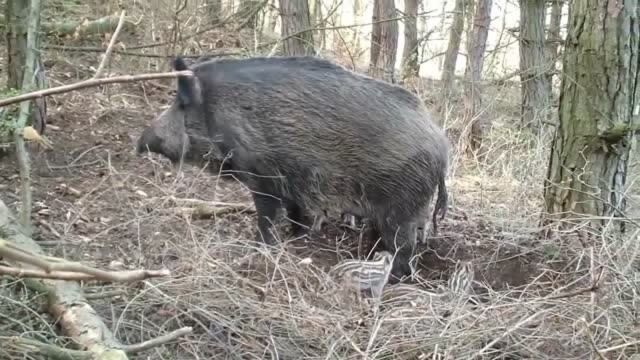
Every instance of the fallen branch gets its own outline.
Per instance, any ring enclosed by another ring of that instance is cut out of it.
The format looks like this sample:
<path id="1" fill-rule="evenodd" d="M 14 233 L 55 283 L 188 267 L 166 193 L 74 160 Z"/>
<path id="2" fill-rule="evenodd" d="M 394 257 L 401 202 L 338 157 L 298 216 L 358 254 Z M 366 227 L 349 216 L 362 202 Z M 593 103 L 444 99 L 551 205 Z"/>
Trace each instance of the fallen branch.
<path id="1" fill-rule="evenodd" d="M 168 334 L 160 336 L 156 338 L 136 344 L 124 346 L 123 350 L 128 354 L 136 353 L 140 352 L 165 344 L 178 338 L 186 335 L 192 333 L 192 327 L 184 327 L 171 332 Z"/>
<path id="2" fill-rule="evenodd" d="M 103 273 L 99 276 L 82 272 L 74 271 L 63 271 L 57 270 L 49 272 L 38 270 L 4 266 L 0 266 L 0 275 L 7 275 L 19 278 L 28 278 L 51 279 L 70 281 L 89 281 L 96 280 L 106 282 L 128 282 L 139 281 L 151 278 L 160 277 L 164 277 L 170 275 L 169 270 L 138 270 L 114 272 L 108 272 L 97 270 Z"/>
<path id="3" fill-rule="evenodd" d="M 214 201 L 209 201 L 197 199 L 193 199 L 177 198 L 173 196 L 165 199 L 161 198 L 152 198 L 148 200 L 151 202 L 155 202 L 164 200 L 168 200 L 177 206 L 173 208 L 167 208 L 160 210 L 163 212 L 167 212 L 178 215 L 185 215 L 197 219 L 206 219 L 229 213 L 242 212 L 254 213 L 255 209 L 251 204 L 241 203 L 234 203 Z"/>
<path id="4" fill-rule="evenodd" d="M 214 207 L 202 205 L 191 207 L 177 207 L 164 210 L 177 215 L 189 216 L 195 219 L 209 219 L 226 214 L 231 213 L 241 212 L 245 210 L 250 211 L 255 210 L 248 208 L 244 205 L 236 207 Z"/>
<path id="5" fill-rule="evenodd" d="M 35 353 L 46 356 L 47 359 L 74 360 L 93 360 L 95 355 L 88 351 L 68 349 L 63 348 L 53 345 L 30 339 L 12 336 L 4 338 L 8 346 L 25 353 Z M 184 327 L 169 333 L 141 343 L 123 346 L 120 350 L 128 354 L 132 354 L 148 350 L 152 348 L 166 344 L 178 338 L 192 333 L 193 329 L 190 327 Z M 109 360 L 112 358 L 103 357 L 104 360 Z"/>
<path id="6" fill-rule="evenodd" d="M 105 291 L 98 293 L 85 293 L 84 295 L 87 300 L 98 300 L 107 298 L 111 298 L 121 296 L 123 296 L 127 293 L 123 290 L 121 289 L 119 290 Z"/>
<path id="7" fill-rule="evenodd" d="M 85 88 L 116 83 L 123 83 L 159 79 L 174 78 L 180 76 L 185 76 L 190 77 L 194 74 L 189 70 L 185 70 L 183 71 L 179 71 L 160 73 L 153 73 L 133 75 L 124 75 L 105 78 L 84 80 L 76 83 L 41 90 L 3 99 L 0 99 L 0 107 L 2 107 L 24 101 L 57 94 L 65 93 Z"/>
<path id="8" fill-rule="evenodd" d="M 9 261 L 20 262 L 37 267 L 42 270 L 33 269 L 13 268 L 12 267 L 0 266 L 0 274 L 5 274 L 25 278 L 39 278 L 69 280 L 97 280 L 107 282 L 125 282 L 138 281 L 155 277 L 162 277 L 170 275 L 169 270 L 147 270 L 117 271 L 107 271 L 87 266 L 80 263 L 67 261 L 63 259 L 43 256 L 32 253 L 12 244 L 4 239 L 0 238 L 0 256 Z"/>
<path id="9" fill-rule="evenodd" d="M 119 21 L 119 17 L 115 15 L 108 16 L 93 20 L 84 19 L 80 21 L 73 21 L 58 23 L 50 23 L 42 25 L 42 30 L 48 35 L 66 36 L 67 35 L 81 36 L 87 34 L 97 34 L 111 32 L 118 26 Z M 124 21 L 123 26 L 126 31 L 132 31 L 135 27 L 135 23 L 128 21 Z"/>
<path id="10" fill-rule="evenodd" d="M 29 339 L 14 336 L 12 337 L 8 337 L 4 343 L 10 348 L 16 351 L 19 351 L 23 353 L 36 353 L 44 356 L 48 359 L 73 360 L 92 360 L 94 355 L 87 351 L 75 350 L 62 348 L 57 346 Z"/>
<path id="11" fill-rule="evenodd" d="M 168 200 L 179 206 L 201 206 L 227 208 L 232 208 L 241 209 L 252 208 L 252 204 L 240 203 L 233 203 L 217 201 L 210 201 L 197 199 L 185 198 L 177 198 L 172 196 L 168 198 Z"/>
<path id="12" fill-rule="evenodd" d="M 124 22 L 125 10 L 122 10 L 119 20 L 118 24 L 110 40 L 109 44 L 100 64 L 95 73 L 94 78 L 95 80 L 101 77 L 104 67 L 108 60 L 113 50 L 114 45 L 121 30 Z"/>

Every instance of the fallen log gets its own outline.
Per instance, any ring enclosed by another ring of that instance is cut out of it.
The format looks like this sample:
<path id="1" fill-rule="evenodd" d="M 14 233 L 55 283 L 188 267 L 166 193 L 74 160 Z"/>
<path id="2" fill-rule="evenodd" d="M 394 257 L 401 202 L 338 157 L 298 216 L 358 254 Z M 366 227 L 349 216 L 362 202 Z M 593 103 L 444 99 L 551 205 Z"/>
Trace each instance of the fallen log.
<path id="1" fill-rule="evenodd" d="M 42 29 L 47 35 L 66 36 L 71 35 L 75 37 L 78 37 L 89 34 L 96 34 L 113 33 L 117 27 L 119 22 L 119 15 L 112 15 L 93 20 L 84 19 L 77 21 L 68 21 L 57 23 L 44 23 L 41 25 Z M 129 20 L 125 20 L 122 26 L 122 30 L 129 32 L 134 31 L 136 24 Z"/>
<path id="2" fill-rule="evenodd" d="M 145 201 L 146 204 L 166 201 L 175 205 L 175 207 L 164 207 L 160 212 L 178 215 L 189 216 L 195 219 L 207 219 L 231 213 L 255 213 L 255 209 L 253 205 L 248 203 L 235 203 L 185 198 L 178 198 L 174 196 L 164 198 L 151 198 Z"/>

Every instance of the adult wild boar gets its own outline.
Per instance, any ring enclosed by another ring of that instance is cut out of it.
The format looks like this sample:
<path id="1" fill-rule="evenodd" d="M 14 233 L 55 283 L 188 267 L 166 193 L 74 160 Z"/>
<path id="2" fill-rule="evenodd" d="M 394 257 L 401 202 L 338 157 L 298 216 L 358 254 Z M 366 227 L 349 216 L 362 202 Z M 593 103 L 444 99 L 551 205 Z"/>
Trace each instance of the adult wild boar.
<path id="1" fill-rule="evenodd" d="M 310 215 L 347 213 L 369 219 L 386 249 L 397 252 L 391 273 L 398 277 L 410 273 L 409 262 L 415 252 L 417 223 L 421 222 L 438 187 L 439 191 L 432 218 L 435 229 L 437 213 L 445 214 L 447 205 L 445 180 L 448 164 L 448 142 L 442 130 L 434 123 L 419 99 L 401 87 L 354 73 L 329 61 L 313 57 L 272 57 L 262 58 L 210 60 L 187 66 L 181 57 L 173 61 L 174 70 L 193 70 L 194 77 L 178 77 L 176 100 L 144 130 L 138 141 L 138 152 L 148 150 L 162 154 L 175 162 L 199 163 L 212 153 L 228 157 L 226 168 L 251 190 L 258 218 L 257 239 L 269 244 L 275 242 L 270 230 L 278 208 L 284 205 L 291 220 L 308 225 Z"/>

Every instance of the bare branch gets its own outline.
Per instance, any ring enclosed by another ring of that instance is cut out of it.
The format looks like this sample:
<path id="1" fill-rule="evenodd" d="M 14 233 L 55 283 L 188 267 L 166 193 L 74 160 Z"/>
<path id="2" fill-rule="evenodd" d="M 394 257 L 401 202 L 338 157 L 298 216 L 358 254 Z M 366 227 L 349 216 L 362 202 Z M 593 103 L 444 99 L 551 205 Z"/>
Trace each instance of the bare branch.
<path id="1" fill-rule="evenodd" d="M 162 277 L 170 275 L 169 270 L 139 270 L 112 272 L 94 268 L 78 263 L 56 258 L 52 258 L 34 254 L 19 248 L 5 240 L 0 239 L 0 256 L 9 261 L 20 262 L 34 266 L 44 270 L 26 269 L 12 267 L 0 266 L 0 274 L 4 274 L 24 278 L 34 278 L 68 280 L 96 280 L 108 282 L 124 282 L 139 281 L 145 279 L 156 277 Z"/>
<path id="2" fill-rule="evenodd" d="M 225 56 L 236 56 L 242 54 L 241 49 L 228 48 L 226 49 L 218 49 L 218 51 L 207 53 L 203 53 L 195 55 L 190 55 L 186 54 L 184 55 L 179 55 L 184 58 L 220 57 Z M 56 45 L 47 45 L 42 47 L 44 49 L 79 52 L 104 52 L 105 49 L 101 47 L 88 47 L 80 46 L 76 47 L 72 46 Z M 173 55 L 157 54 L 126 51 L 113 48 L 112 53 L 121 55 L 138 57 L 157 58 L 170 58 L 175 56 Z"/>
<path id="3" fill-rule="evenodd" d="M 152 73 L 133 75 L 124 75 L 105 78 L 84 80 L 76 83 L 65 85 L 32 92 L 0 100 L 0 107 L 2 107 L 27 100 L 36 99 L 36 98 L 69 92 L 85 88 L 98 86 L 107 84 L 122 83 L 159 79 L 174 78 L 180 76 L 185 76 L 190 77 L 194 74 L 189 70 L 181 71 L 159 73 Z"/>
<path id="4" fill-rule="evenodd" d="M 112 36 L 106 51 L 100 64 L 94 75 L 94 79 L 97 79 L 101 77 L 104 67 L 108 60 L 110 56 L 114 46 L 117 40 L 117 38 L 122 28 L 124 22 L 125 14 L 125 10 L 122 10 L 117 27 Z"/>
<path id="5" fill-rule="evenodd" d="M 115 272 L 104 272 L 101 277 L 82 272 L 72 271 L 55 271 L 47 272 L 39 270 L 26 269 L 4 266 L 0 266 L 0 275 L 7 275 L 19 278 L 27 278 L 50 279 L 70 281 L 88 281 L 95 280 L 111 282 L 127 282 L 138 281 L 156 277 L 163 277 L 170 274 L 168 270 L 138 270 Z"/>
<path id="6" fill-rule="evenodd" d="M 146 341 L 137 344 L 127 345 L 122 348 L 128 354 L 140 352 L 165 344 L 178 338 L 189 334 L 193 331 L 191 327 L 184 327 L 171 332 L 171 333 Z"/>
<path id="7" fill-rule="evenodd" d="M 126 293 L 124 290 L 120 289 L 119 290 L 105 291 L 98 293 L 85 293 L 84 297 L 88 300 L 98 300 L 107 298 L 111 298 L 125 295 Z"/>

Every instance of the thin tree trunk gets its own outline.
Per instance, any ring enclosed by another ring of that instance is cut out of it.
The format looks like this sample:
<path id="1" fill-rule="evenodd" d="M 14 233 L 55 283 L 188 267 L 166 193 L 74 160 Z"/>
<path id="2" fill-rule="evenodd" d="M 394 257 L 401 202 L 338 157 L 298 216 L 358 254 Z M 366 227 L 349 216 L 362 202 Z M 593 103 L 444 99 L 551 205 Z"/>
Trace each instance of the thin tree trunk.
<path id="1" fill-rule="evenodd" d="M 355 57 L 360 58 L 361 54 L 361 42 L 360 29 L 356 27 L 352 29 L 353 36 L 352 41 L 354 52 L 358 55 Z M 363 6 L 363 0 L 353 0 L 353 14 L 355 23 L 361 22 L 361 18 L 363 14 L 364 7 Z"/>
<path id="2" fill-rule="evenodd" d="M 521 102 L 521 124 L 538 129 L 546 119 L 550 111 L 550 99 L 549 88 L 547 84 L 548 64 L 545 54 L 545 40 L 544 36 L 545 22 L 545 0 L 520 0 L 520 53 L 520 68 L 521 90 L 522 97 Z"/>
<path id="3" fill-rule="evenodd" d="M 640 44 L 640 17 L 638 0 L 618 2 L 603 0 L 582 0 L 570 2 L 568 34 L 563 57 L 563 77 L 559 108 L 559 121 L 552 147 L 544 193 L 546 212 L 553 218 L 564 218 L 572 223 L 580 222 L 580 215 L 586 216 L 585 221 L 597 228 L 607 223 L 606 217 L 619 214 L 625 207 L 623 195 L 627 172 L 629 152 L 633 139 L 633 132 L 639 130 L 640 84 L 639 72 Z"/>
<path id="4" fill-rule="evenodd" d="M 27 30 L 30 1 L 22 0 L 18 1 L 14 0 L 8 0 L 5 9 L 5 19 L 8 19 L 6 26 L 7 54 L 6 58 L 7 80 L 7 85 L 8 89 L 21 89 L 23 84 L 23 77 L 26 63 L 27 45 Z M 38 133 L 43 134 L 46 127 L 46 120 L 47 106 L 45 98 L 34 100 L 35 106 L 30 113 L 27 123 L 34 127 Z M 36 56 L 34 73 L 37 87 L 41 88 L 47 85 L 45 70 L 41 60 L 40 52 L 33 54 Z M 36 34 L 34 46 L 40 48 L 40 36 Z"/>
<path id="5" fill-rule="evenodd" d="M 446 0 L 442 2 L 442 10 L 440 18 L 440 22 L 438 30 L 440 34 L 444 34 L 445 32 L 446 14 L 446 8 L 448 4 L 448 0 L 447 2 Z M 444 63 L 444 57 L 440 56 L 438 60 L 439 61 L 438 65 L 438 69 L 441 73 L 442 72 Z M 423 3 L 420 3 L 421 12 L 423 8 Z M 426 29 L 426 25 L 421 28 Z"/>
<path id="6" fill-rule="evenodd" d="M 312 20 L 312 27 L 318 30 L 314 30 L 314 38 L 316 41 L 316 46 L 320 49 L 324 49 L 326 44 L 325 41 L 325 30 L 320 28 L 325 26 L 323 22 L 324 21 L 323 17 L 322 6 L 322 0 L 314 0 L 313 2 L 312 15 L 313 13 Z"/>
<path id="7" fill-rule="evenodd" d="M 449 33 L 449 39 L 444 59 L 442 74 L 442 95 L 441 104 L 447 103 L 452 91 L 455 77 L 455 70 L 462 36 L 464 29 L 464 25 L 466 2 L 468 0 L 455 0 L 452 24 Z"/>
<path id="8" fill-rule="evenodd" d="M 14 134 L 14 138 L 21 183 L 21 206 L 20 219 L 22 227 L 30 234 L 32 229 L 31 224 L 32 202 L 31 179 L 31 169 L 29 156 L 24 141 L 23 134 L 23 130 L 27 124 L 28 120 L 32 115 L 31 101 L 26 101 L 21 103 L 18 118 L 15 124 Z M 21 70 L 23 71 L 22 82 L 18 87 L 24 92 L 34 91 L 37 84 L 36 78 L 39 61 L 39 44 L 41 5 L 40 0 L 32 0 L 30 1 L 25 1 L 28 5 L 26 22 L 27 36 L 23 51 L 25 55 L 24 61 L 21 65 Z"/>
<path id="9" fill-rule="evenodd" d="M 549 63 L 549 70 L 547 74 L 547 79 L 548 93 L 552 96 L 553 92 L 552 91 L 553 78 L 557 69 L 556 65 L 559 55 L 559 49 L 563 40 L 560 34 L 560 30 L 562 17 L 562 11 L 565 1 L 563 0 L 552 0 L 550 19 L 546 41 L 547 62 Z"/>
<path id="10" fill-rule="evenodd" d="M 302 55 L 314 55 L 313 31 L 311 30 L 309 9 L 307 0 L 280 0 L 280 9 L 282 26 L 281 27 L 281 36 L 286 39 L 283 41 L 284 53 L 291 56 Z"/>
<path id="11" fill-rule="evenodd" d="M 395 82 L 395 67 L 398 39 L 398 27 L 397 20 L 388 20 L 396 18 L 396 10 L 394 0 L 375 0 L 372 18 L 373 25 L 372 29 L 369 73 L 372 77 L 384 79 L 386 81 L 393 83 Z"/>
<path id="12" fill-rule="evenodd" d="M 258 27 L 259 21 L 259 13 L 258 8 L 263 6 L 263 1 L 253 0 L 241 0 L 238 10 L 236 14 L 237 18 L 244 22 L 245 22 L 247 28 L 254 30 Z"/>
<path id="13" fill-rule="evenodd" d="M 491 18 L 491 14 L 492 0 L 478 0 L 473 19 L 473 27 L 470 26 L 471 34 L 468 40 L 468 53 L 465 74 L 466 79 L 465 84 L 465 123 L 469 128 L 469 135 L 468 150 L 475 151 L 479 149 L 482 139 L 482 122 L 478 111 L 481 107 L 482 103 L 480 84 L 482 74 L 486 44 Z"/>
<path id="14" fill-rule="evenodd" d="M 404 41 L 402 64 L 403 64 L 403 81 L 413 77 L 418 77 L 420 68 L 418 60 L 419 56 L 418 42 L 417 29 L 418 0 L 405 0 L 405 6 L 404 10 L 405 14 Z"/>
<path id="15" fill-rule="evenodd" d="M 278 0 L 270 0 L 267 6 L 268 8 L 264 15 L 267 17 L 266 26 L 268 32 L 272 34 L 275 33 L 277 22 L 279 16 L 278 9 Z"/>
<path id="16" fill-rule="evenodd" d="M 207 0 L 207 13 L 209 18 L 212 23 L 218 23 L 222 18 L 222 1 L 220 0 Z"/>
<path id="17" fill-rule="evenodd" d="M 6 58 L 7 86 L 10 89 L 20 89 L 23 81 L 24 67 L 26 59 L 26 50 L 28 17 L 30 1 L 20 0 L 7 0 L 5 7 L 6 36 L 7 52 Z"/>

